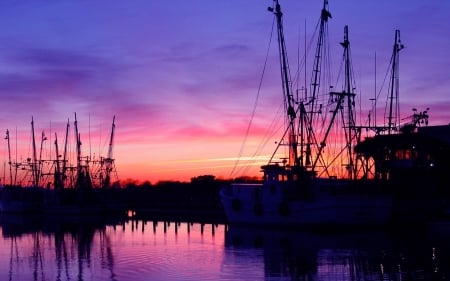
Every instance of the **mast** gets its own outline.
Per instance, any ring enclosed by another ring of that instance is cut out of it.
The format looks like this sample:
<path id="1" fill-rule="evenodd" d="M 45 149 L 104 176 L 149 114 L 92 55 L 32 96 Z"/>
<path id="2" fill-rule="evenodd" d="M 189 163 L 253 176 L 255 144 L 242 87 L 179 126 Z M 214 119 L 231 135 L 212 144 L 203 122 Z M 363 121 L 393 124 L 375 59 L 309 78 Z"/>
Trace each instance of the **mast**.
<path id="1" fill-rule="evenodd" d="M 47 141 L 47 137 L 45 135 L 44 131 L 42 131 L 41 138 L 40 151 L 38 165 L 38 183 L 39 183 L 42 173 L 42 156 L 43 144 L 46 139 Z"/>
<path id="2" fill-rule="evenodd" d="M 78 125 L 76 116 L 76 112 L 75 114 L 75 119 L 74 123 L 76 139 L 77 153 L 77 167 L 76 184 L 76 188 L 81 189 L 92 189 L 92 182 L 90 177 L 89 168 L 89 159 L 86 160 L 86 165 L 82 165 L 81 160 L 82 160 L 81 151 L 81 140 L 80 135 L 78 131 Z"/>
<path id="3" fill-rule="evenodd" d="M 81 171 L 81 145 L 80 136 L 78 130 L 76 113 L 74 113 L 75 118 L 74 122 L 74 126 L 76 143 L 76 149 L 77 167 L 77 173 L 78 175 Z"/>
<path id="4" fill-rule="evenodd" d="M 31 165 L 32 173 L 32 185 L 37 188 L 39 179 L 38 178 L 37 161 L 37 157 L 35 137 L 34 130 L 34 124 L 33 115 L 32 117 L 31 125 L 32 133 L 32 142 L 33 156 Z"/>
<path id="5" fill-rule="evenodd" d="M 6 132 L 6 136 L 5 139 L 7 140 L 8 150 L 8 161 L 10 173 L 10 185 L 13 185 L 12 172 L 12 166 L 11 155 L 10 142 L 9 131 L 7 128 Z"/>
<path id="6" fill-rule="evenodd" d="M 322 152 L 327 143 L 327 139 L 334 124 L 335 120 L 339 112 L 342 119 L 345 136 L 345 150 L 346 156 L 344 161 L 348 161 L 348 163 L 344 163 L 347 171 L 347 179 L 354 179 L 356 175 L 354 164 L 353 153 L 353 143 L 357 136 L 355 124 L 354 97 L 352 82 L 352 70 L 350 54 L 350 43 L 348 33 L 348 26 L 344 26 L 344 41 L 340 43 L 344 50 L 344 55 L 345 73 L 344 84 L 342 92 L 330 92 L 332 99 L 337 101 L 334 109 L 332 112 L 332 116 L 323 139 L 320 143 L 319 151 L 313 165 L 313 170 L 316 166 L 318 161 L 322 159 Z M 325 165 L 325 172 L 327 172 L 327 168 Z M 345 100 L 348 102 L 345 104 Z"/>
<path id="7" fill-rule="evenodd" d="M 321 112 L 321 105 L 317 105 L 318 94 L 320 86 L 322 60 L 323 46 L 325 43 L 325 32 L 327 28 L 328 19 L 331 18 L 331 14 L 328 10 L 328 0 L 324 0 L 323 7 L 321 11 L 320 22 L 319 34 L 316 49 L 314 61 L 312 81 L 311 86 L 312 86 L 311 97 L 307 97 L 307 103 L 309 103 L 309 122 L 307 130 L 307 140 L 306 147 L 305 156 L 306 166 L 311 164 L 312 151 L 311 153 L 311 146 L 314 142 L 313 126 L 314 118 L 315 114 Z"/>
<path id="8" fill-rule="evenodd" d="M 55 159 L 56 163 L 54 178 L 54 185 L 55 189 L 59 189 L 58 190 L 63 188 L 62 180 L 62 176 L 60 167 L 60 163 L 59 159 L 60 157 L 59 152 L 59 148 L 58 146 L 57 135 L 55 131 L 55 138 L 54 145 L 55 143 L 56 161 Z"/>
<path id="9" fill-rule="evenodd" d="M 114 162 L 113 155 L 113 144 L 115 129 L 115 116 L 113 116 L 113 119 L 111 131 L 109 143 L 109 147 L 107 157 L 104 161 L 105 161 L 105 180 L 103 186 L 104 187 L 109 187 L 110 185 L 110 174 L 113 168 L 112 167 Z"/>
<path id="10" fill-rule="evenodd" d="M 345 135 L 346 141 L 346 145 L 347 157 L 348 163 L 346 163 L 346 167 L 348 174 L 348 178 L 352 179 L 356 178 L 356 172 L 353 154 L 353 144 L 357 137 L 356 127 L 355 122 L 356 117 L 354 108 L 355 106 L 355 93 L 353 93 L 354 88 L 352 82 L 352 68 L 350 52 L 350 43 L 348 33 L 348 26 L 345 26 L 344 31 L 344 42 L 341 43 L 344 49 L 345 67 L 345 72 L 344 93 L 343 91 L 344 98 L 347 98 L 346 117 L 344 111 L 343 113 L 344 129 L 346 126 L 347 130 Z M 345 122 L 345 117 L 348 119 Z"/>
<path id="11" fill-rule="evenodd" d="M 296 112 L 294 108 L 294 100 L 290 86 L 290 79 L 289 68 L 285 43 L 283 28 L 282 16 L 281 7 L 278 0 L 274 0 L 275 6 L 275 10 L 272 6 L 267 9 L 276 16 L 277 24 L 278 43 L 280 60 L 280 68 L 281 72 L 282 86 L 284 98 L 286 111 L 288 120 L 289 144 L 289 165 L 294 166 L 300 166 L 297 148 L 298 142 L 297 143 L 296 122 Z"/>
<path id="12" fill-rule="evenodd" d="M 357 135 L 355 121 L 356 117 L 354 108 L 355 104 L 355 98 L 356 94 L 352 92 L 354 90 L 352 82 L 352 68 L 350 52 L 350 44 L 348 32 L 348 26 L 344 26 L 344 42 L 340 43 L 344 50 L 345 72 L 344 85 L 344 89 L 342 93 L 343 98 L 347 100 L 347 106 L 342 108 L 341 110 L 344 124 L 343 125 L 346 130 L 345 132 L 346 148 L 346 159 L 347 163 L 344 163 L 348 174 L 348 179 L 352 179 L 356 178 L 356 171 L 354 163 L 353 144 L 356 139 Z"/>
<path id="13" fill-rule="evenodd" d="M 399 104 L 399 53 L 404 47 L 400 40 L 400 31 L 395 29 L 395 38 L 394 42 L 392 58 L 391 79 L 391 84 L 389 102 L 388 130 L 389 136 L 393 130 L 397 130 L 398 124 L 397 124 L 400 115 Z M 394 98 L 395 100 L 395 109 L 394 106 Z"/>
<path id="14" fill-rule="evenodd" d="M 62 187 L 64 187 L 66 177 L 67 163 L 67 155 L 68 137 L 69 128 L 70 126 L 69 119 L 68 119 L 66 127 L 65 136 L 64 150 L 63 154 L 62 171 Z"/>

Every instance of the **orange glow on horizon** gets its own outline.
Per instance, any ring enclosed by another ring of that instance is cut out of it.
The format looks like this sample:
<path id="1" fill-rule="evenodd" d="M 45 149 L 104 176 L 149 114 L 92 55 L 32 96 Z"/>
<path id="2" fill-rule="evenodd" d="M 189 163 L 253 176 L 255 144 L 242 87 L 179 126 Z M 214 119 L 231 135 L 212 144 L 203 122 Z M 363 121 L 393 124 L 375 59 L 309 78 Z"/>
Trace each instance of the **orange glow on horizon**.
<path id="1" fill-rule="evenodd" d="M 242 176 L 253 177 L 262 177 L 260 170 L 261 165 L 267 164 L 267 160 L 262 157 L 255 159 L 248 157 L 239 160 L 235 157 L 227 158 L 193 159 L 186 159 L 159 161 L 152 163 L 128 163 L 116 164 L 119 175 L 124 174 L 128 176 L 121 180 L 134 179 L 142 182 L 149 181 L 152 183 L 156 183 L 160 181 L 176 181 L 189 182 L 191 178 L 203 175 L 212 175 L 219 179 L 229 179 Z M 231 174 L 234 167 L 236 171 L 244 170 L 245 174 Z"/>

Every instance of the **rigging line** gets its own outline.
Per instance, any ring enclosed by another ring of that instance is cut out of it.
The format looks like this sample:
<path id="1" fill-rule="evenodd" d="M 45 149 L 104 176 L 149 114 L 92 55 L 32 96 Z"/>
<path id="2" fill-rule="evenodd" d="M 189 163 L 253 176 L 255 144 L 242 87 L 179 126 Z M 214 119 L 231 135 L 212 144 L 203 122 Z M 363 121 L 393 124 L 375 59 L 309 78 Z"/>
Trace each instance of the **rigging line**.
<path id="1" fill-rule="evenodd" d="M 266 131 L 265 136 L 264 134 L 263 142 L 260 143 L 257 150 L 251 157 L 255 157 L 261 153 L 269 141 L 275 136 L 277 132 L 281 130 L 279 121 L 281 117 L 283 117 L 284 109 L 283 111 L 284 106 L 285 105 L 281 102 L 274 118 Z"/>
<path id="2" fill-rule="evenodd" d="M 247 127 L 245 136 L 239 152 L 238 157 L 231 172 L 230 173 L 230 178 L 231 178 L 242 156 L 244 148 L 248 138 L 250 130 L 255 114 L 261 90 L 263 80 L 268 61 L 269 53 L 272 40 L 273 36 L 273 32 L 275 24 L 275 16 L 272 23 L 272 26 L 268 44 L 268 46 L 261 76 L 259 83 L 255 101 L 254 104 L 251 116 Z"/>
<path id="3" fill-rule="evenodd" d="M 286 127 L 283 134 L 280 142 L 278 142 L 276 149 L 274 151 L 271 156 L 269 160 L 269 164 L 271 161 L 272 163 L 274 158 L 278 152 L 278 149 L 283 145 L 284 145 L 283 141 L 288 134 L 291 126 L 293 125 L 294 121 L 292 120 L 290 120 L 290 122 L 289 126 L 286 126 Z"/>
<path id="4" fill-rule="evenodd" d="M 264 148 L 268 143 L 276 134 L 280 129 L 281 128 L 276 128 L 277 124 L 280 124 L 279 120 L 282 115 L 283 110 L 284 106 L 284 102 L 280 103 L 280 104 L 274 119 L 273 119 L 271 124 L 268 127 L 262 140 L 254 152 L 251 156 L 249 161 L 248 161 L 246 166 L 241 167 L 237 174 L 245 174 L 250 170 L 250 166 L 255 165 L 258 161 L 262 161 L 262 159 L 257 157 L 259 156 L 257 155 L 261 155 Z"/>
<path id="5" fill-rule="evenodd" d="M 386 82 L 388 79 L 390 73 L 391 67 L 393 63 L 394 56 L 392 53 L 391 58 L 386 71 L 382 84 L 379 90 L 377 95 L 376 100 L 378 100 L 381 94 Z M 388 117 L 386 117 L 389 99 L 389 93 L 388 91 L 388 96 L 385 101 L 385 105 L 383 117 L 383 123 L 385 126 L 386 118 Z M 389 81 L 388 88 L 391 82 L 392 81 Z"/>
<path id="6" fill-rule="evenodd" d="M 307 54 L 306 32 L 306 20 L 305 20 L 304 49 L 304 54 L 302 58 L 300 56 L 300 37 L 301 33 L 299 29 L 299 36 L 297 52 L 297 69 L 295 75 L 294 74 L 295 80 L 295 84 L 292 85 L 294 85 L 296 90 L 297 100 L 299 100 L 299 90 L 303 90 L 303 93 L 302 100 L 307 98 L 304 96 L 306 95 L 307 79 L 306 75 L 307 71 L 306 72 Z M 304 83 L 303 87 L 300 87 L 300 84 L 301 74 L 303 70 L 304 78 Z"/>

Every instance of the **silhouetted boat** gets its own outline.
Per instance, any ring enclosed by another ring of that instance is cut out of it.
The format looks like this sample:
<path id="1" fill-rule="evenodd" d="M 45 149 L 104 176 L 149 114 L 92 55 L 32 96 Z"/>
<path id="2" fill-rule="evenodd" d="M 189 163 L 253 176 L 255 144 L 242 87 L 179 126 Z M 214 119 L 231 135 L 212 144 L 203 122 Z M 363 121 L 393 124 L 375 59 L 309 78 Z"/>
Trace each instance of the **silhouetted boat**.
<path id="1" fill-rule="evenodd" d="M 125 212 L 125 204 L 115 188 L 111 187 L 111 177 L 115 170 L 112 155 L 112 149 L 115 125 L 113 120 L 107 157 L 102 157 L 98 160 L 93 160 L 89 157 L 82 156 L 80 135 L 78 131 L 77 120 L 75 115 L 76 161 L 75 166 L 68 161 L 69 157 L 67 149 L 69 122 L 67 123 L 64 150 L 63 155 L 59 153 L 57 137 L 55 132 L 55 150 L 56 159 L 46 160 L 41 159 L 43 143 L 46 139 L 44 133 L 42 133 L 40 156 L 37 158 L 33 118 L 31 123 L 33 155 L 24 163 L 13 162 L 9 153 L 10 175 L 10 183 L 0 188 L 0 213 L 35 213 L 76 215 L 93 213 L 98 214 L 108 212 Z M 6 138 L 9 147 L 9 131 Z M 19 172 L 21 180 L 17 180 Z"/>
<path id="2" fill-rule="evenodd" d="M 300 96 L 292 90 L 292 84 L 285 46 L 281 10 L 278 0 L 274 0 L 274 7 L 268 9 L 275 14 L 277 25 L 286 129 L 276 150 L 285 145 L 289 148 L 288 155 L 277 162 L 273 159 L 276 151 L 267 165 L 262 166 L 263 179 L 261 184 L 235 183 L 223 188 L 219 194 L 229 223 L 265 225 L 283 225 L 288 226 L 311 225 L 379 225 L 394 222 L 424 222 L 436 218 L 444 208 L 448 197 L 447 184 L 441 184 L 449 171 L 450 126 L 424 127 L 428 125 L 428 111 L 414 112 L 411 122 L 400 128 L 396 101 L 398 100 L 398 55 L 403 46 L 400 41 L 400 32 L 396 31 L 391 67 L 390 107 L 387 126 L 381 127 L 371 124 L 367 126 L 357 126 L 355 120 L 355 97 L 351 74 L 350 44 L 347 25 L 344 30 L 344 40 L 341 44 L 344 49 L 343 59 L 345 76 L 342 92 L 328 91 L 327 104 L 320 104 L 319 87 L 321 68 L 320 61 L 327 21 L 331 16 L 325 0 L 321 14 L 319 35 L 314 64 L 311 95 Z M 374 133 L 363 140 L 362 131 Z M 330 138 L 338 136 L 337 132 L 344 137 L 339 141 Z"/>

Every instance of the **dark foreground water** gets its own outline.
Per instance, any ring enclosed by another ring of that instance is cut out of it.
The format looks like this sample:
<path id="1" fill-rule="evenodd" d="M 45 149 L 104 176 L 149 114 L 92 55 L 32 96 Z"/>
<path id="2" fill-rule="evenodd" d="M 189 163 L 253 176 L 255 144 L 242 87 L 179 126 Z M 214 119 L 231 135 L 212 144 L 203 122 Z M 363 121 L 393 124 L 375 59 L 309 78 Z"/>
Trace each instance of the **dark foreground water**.
<path id="1" fill-rule="evenodd" d="M 228 227 L 223 225 L 177 222 L 117 220 L 112 218 L 93 218 L 47 219 L 4 215 L 1 219 L 0 260 L 0 280 L 194 280 L 198 281 L 205 280 L 447 280 L 450 273 L 450 223 L 439 223 L 426 227 L 402 229 L 395 231 L 376 230 L 366 231 L 305 231 L 282 231 Z"/>

